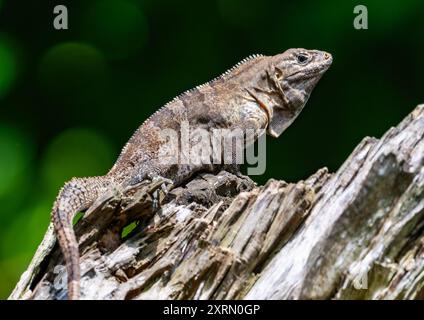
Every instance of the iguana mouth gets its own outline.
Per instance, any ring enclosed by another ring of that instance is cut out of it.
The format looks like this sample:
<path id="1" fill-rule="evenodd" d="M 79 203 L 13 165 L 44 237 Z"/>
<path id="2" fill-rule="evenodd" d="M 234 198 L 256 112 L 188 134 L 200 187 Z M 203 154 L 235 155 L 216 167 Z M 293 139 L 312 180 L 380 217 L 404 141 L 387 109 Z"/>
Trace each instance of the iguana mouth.
<path id="1" fill-rule="evenodd" d="M 313 77 L 324 70 L 316 68 L 315 68 L 314 69 L 306 70 L 300 70 L 289 75 L 285 78 L 292 80 L 296 78 L 309 78 Z"/>
<path id="2" fill-rule="evenodd" d="M 311 68 L 307 68 L 300 70 L 297 71 L 285 77 L 285 79 L 289 79 L 293 80 L 293 78 L 310 78 L 315 76 L 318 74 L 323 73 L 330 67 L 332 60 L 333 59 L 329 59 L 329 60 L 322 64 L 318 66 L 315 66 Z"/>

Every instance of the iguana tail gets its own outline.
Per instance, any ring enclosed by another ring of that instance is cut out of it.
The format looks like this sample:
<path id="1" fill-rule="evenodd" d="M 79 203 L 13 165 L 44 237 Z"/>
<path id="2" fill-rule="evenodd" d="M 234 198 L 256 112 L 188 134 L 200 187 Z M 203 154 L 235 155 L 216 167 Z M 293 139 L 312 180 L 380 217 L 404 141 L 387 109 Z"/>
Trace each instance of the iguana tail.
<path id="1" fill-rule="evenodd" d="M 80 277 L 79 254 L 78 243 L 73 228 L 72 222 L 74 217 L 79 211 L 87 209 L 96 199 L 101 191 L 105 186 L 107 181 L 105 177 L 91 177 L 87 178 L 74 178 L 65 184 L 60 191 L 53 208 L 52 213 L 52 218 L 59 244 L 64 255 L 66 265 L 68 281 L 68 299 L 73 300 L 79 299 L 80 293 Z"/>

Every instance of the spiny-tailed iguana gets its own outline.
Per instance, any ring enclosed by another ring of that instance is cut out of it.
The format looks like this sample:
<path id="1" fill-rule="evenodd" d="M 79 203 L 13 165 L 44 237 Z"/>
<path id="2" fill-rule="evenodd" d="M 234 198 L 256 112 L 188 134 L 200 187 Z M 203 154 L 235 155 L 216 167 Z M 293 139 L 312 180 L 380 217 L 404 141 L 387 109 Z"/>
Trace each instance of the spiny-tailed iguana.
<path id="1" fill-rule="evenodd" d="M 110 187 L 118 186 L 123 187 L 136 184 L 145 179 L 163 177 L 170 180 L 176 185 L 180 184 L 200 170 L 212 170 L 215 166 L 208 164 L 163 164 L 159 159 L 160 149 L 165 142 L 160 132 L 165 129 L 172 129 L 179 133 L 182 122 L 186 121 L 193 127 L 201 127 L 206 129 L 223 128 L 232 128 L 264 130 L 273 137 L 278 137 L 294 120 L 302 110 L 316 84 L 332 62 L 332 56 L 328 53 L 316 50 L 290 49 L 283 53 L 273 56 L 254 55 L 244 60 L 217 78 L 184 93 L 165 105 L 144 122 L 137 130 L 123 149 L 117 161 L 110 171 L 105 176 L 72 179 L 61 189 L 53 207 L 52 216 L 55 229 L 66 263 L 68 278 L 68 299 L 78 299 L 80 294 L 80 273 L 78 244 L 73 230 L 72 219 L 77 212 L 85 210 Z"/>

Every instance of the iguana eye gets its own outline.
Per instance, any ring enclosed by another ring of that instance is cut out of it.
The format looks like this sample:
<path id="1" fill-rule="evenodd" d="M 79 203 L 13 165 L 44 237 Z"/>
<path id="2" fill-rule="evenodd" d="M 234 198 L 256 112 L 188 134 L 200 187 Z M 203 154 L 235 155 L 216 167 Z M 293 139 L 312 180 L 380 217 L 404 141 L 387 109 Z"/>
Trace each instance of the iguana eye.
<path id="1" fill-rule="evenodd" d="M 297 60 L 299 64 L 305 64 L 308 60 L 308 56 L 304 54 L 298 54 L 297 56 Z"/>

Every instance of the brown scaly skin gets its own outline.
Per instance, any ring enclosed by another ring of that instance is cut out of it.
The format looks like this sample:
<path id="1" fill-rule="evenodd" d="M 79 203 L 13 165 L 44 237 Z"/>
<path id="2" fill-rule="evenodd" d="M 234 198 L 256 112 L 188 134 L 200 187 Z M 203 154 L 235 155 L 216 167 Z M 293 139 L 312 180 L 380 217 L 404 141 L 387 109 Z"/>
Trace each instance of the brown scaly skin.
<path id="1" fill-rule="evenodd" d="M 78 244 L 72 226 L 72 219 L 77 212 L 85 210 L 108 188 L 115 186 L 123 187 L 135 184 L 145 179 L 149 179 L 159 176 L 169 179 L 176 185 L 183 183 L 194 173 L 201 170 L 208 171 L 216 169 L 216 165 L 166 165 L 159 161 L 159 149 L 165 142 L 160 134 L 160 130 L 168 128 L 179 132 L 181 122 L 186 121 L 194 128 L 200 127 L 206 129 L 222 128 L 263 129 L 271 136 L 277 137 L 293 122 L 305 105 L 315 85 L 331 64 L 332 58 L 330 54 L 318 50 L 290 49 L 283 53 L 273 56 L 256 55 L 246 59 L 216 79 L 186 92 L 165 105 L 142 124 L 127 143 L 114 166 L 105 176 L 74 179 L 65 184 L 58 196 L 52 211 L 52 217 L 59 243 L 65 258 L 68 276 L 68 299 L 78 299 L 80 294 L 80 274 Z"/>

